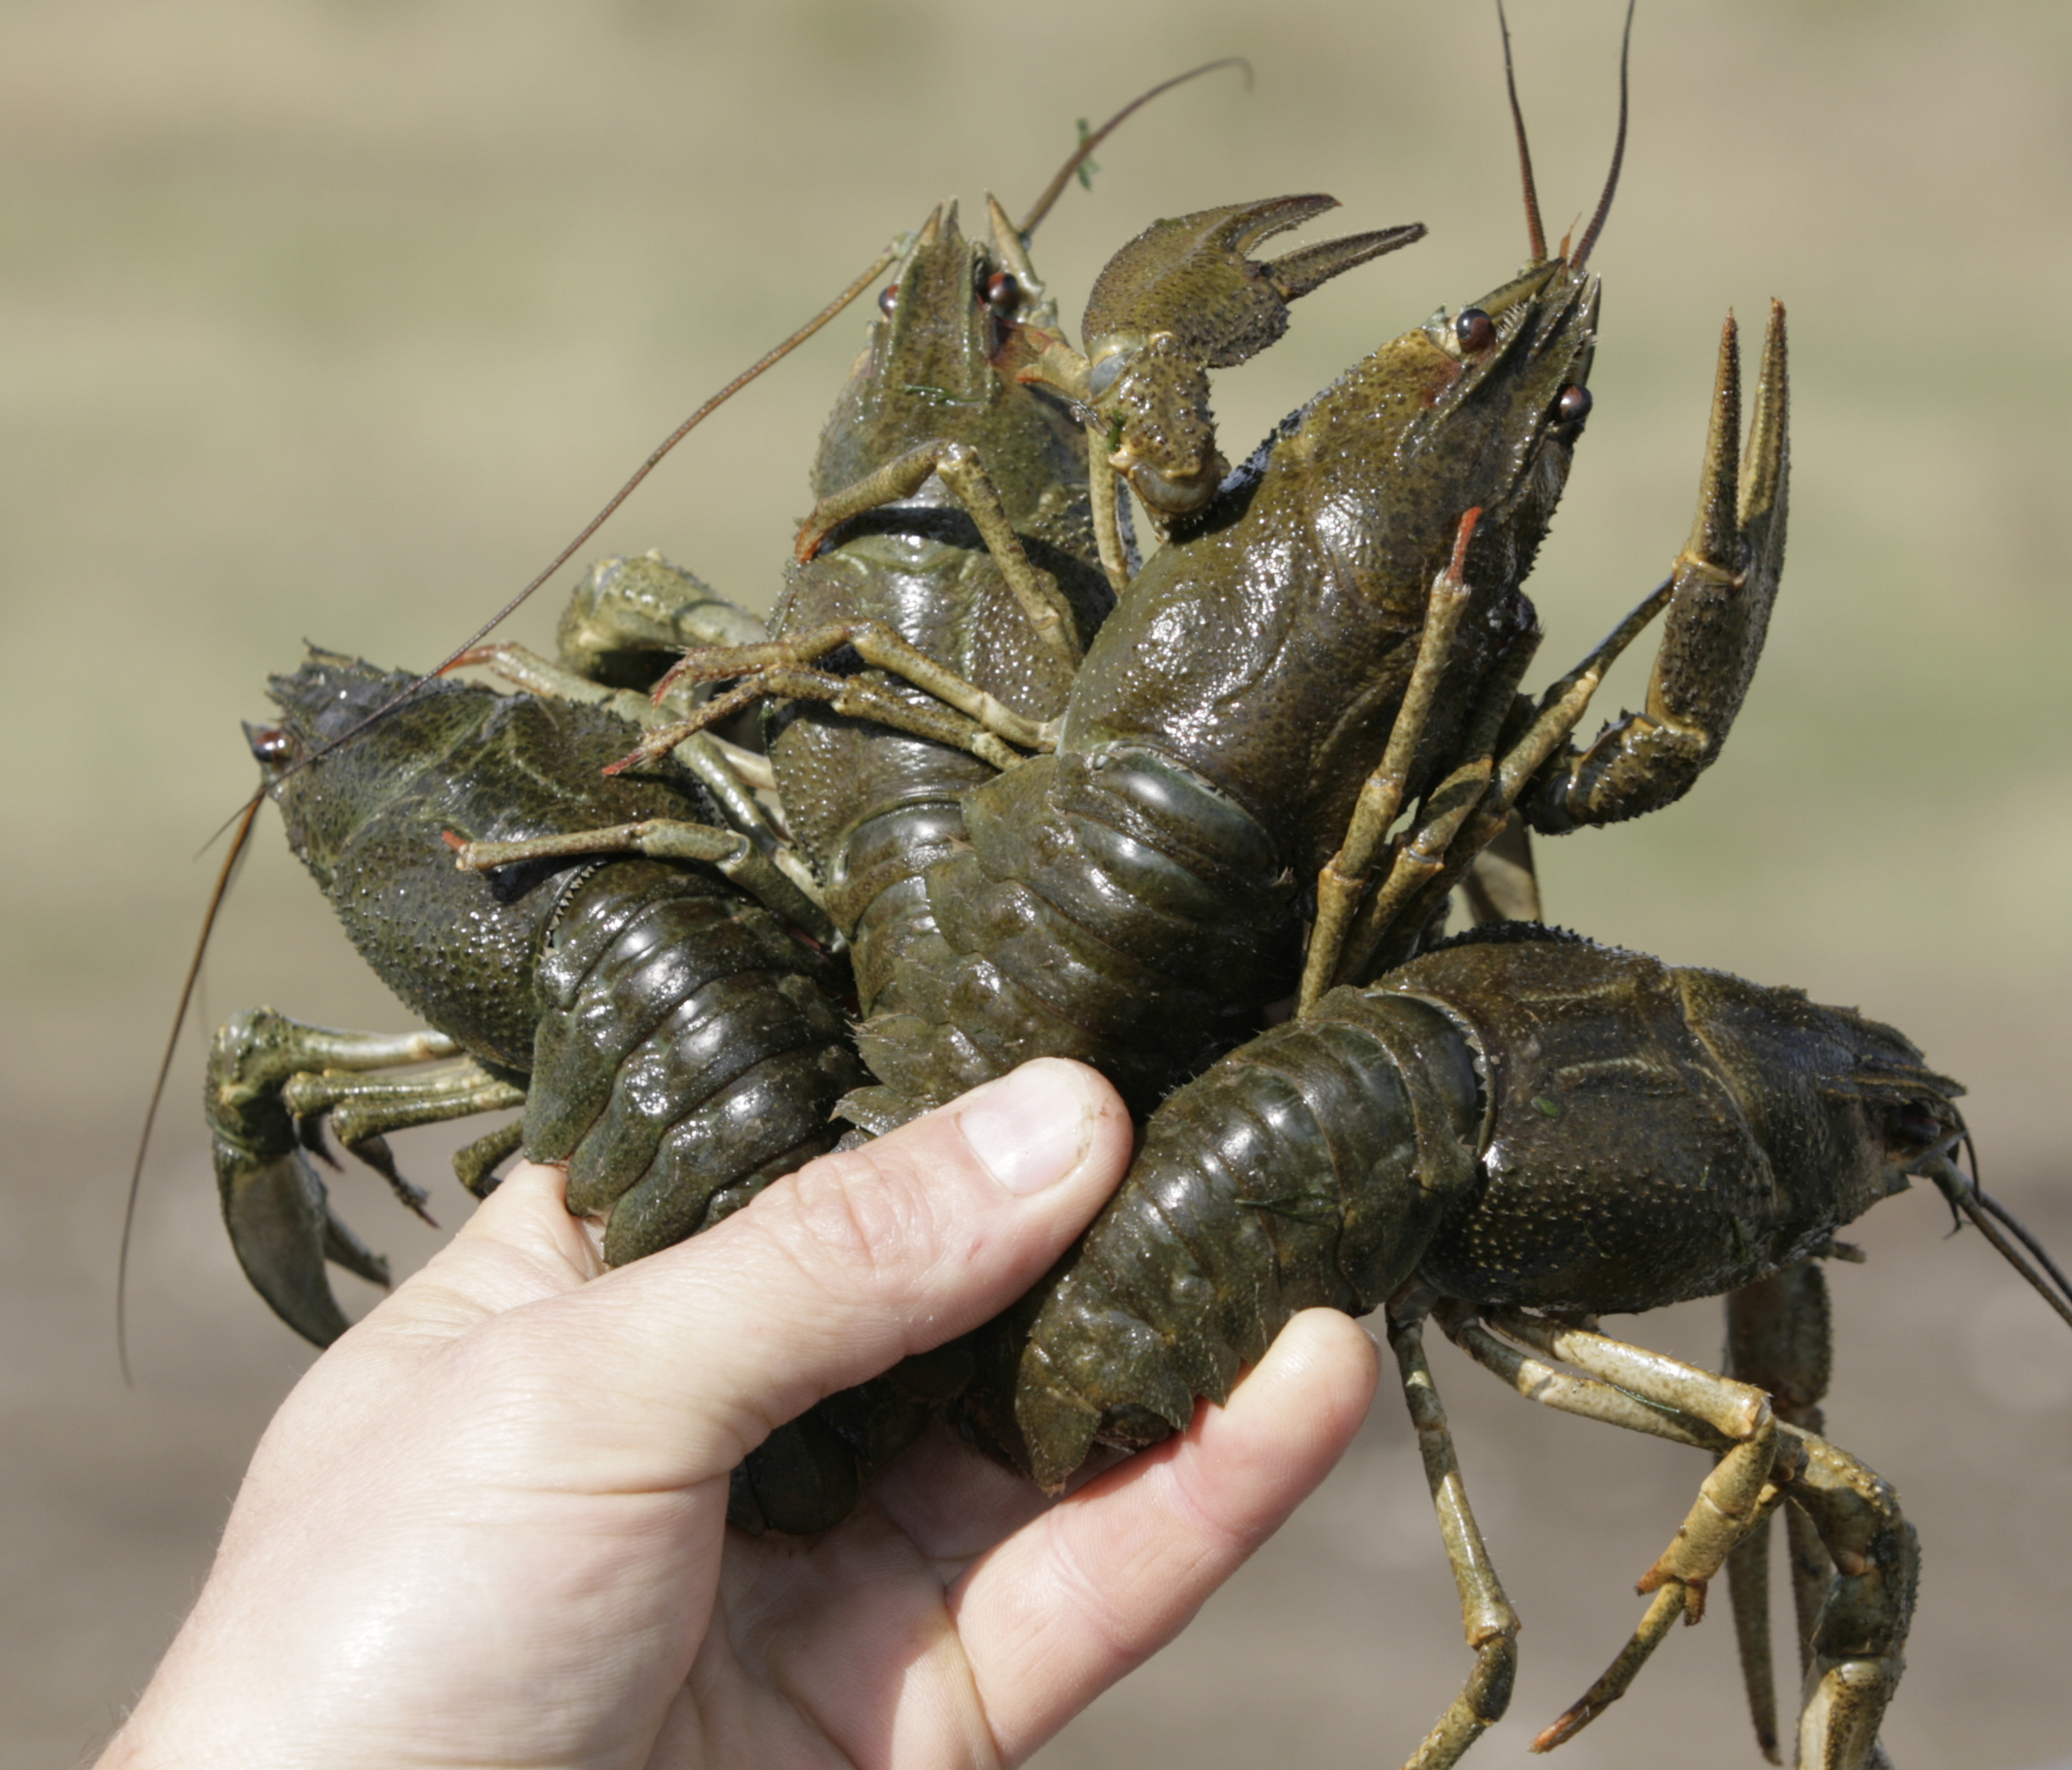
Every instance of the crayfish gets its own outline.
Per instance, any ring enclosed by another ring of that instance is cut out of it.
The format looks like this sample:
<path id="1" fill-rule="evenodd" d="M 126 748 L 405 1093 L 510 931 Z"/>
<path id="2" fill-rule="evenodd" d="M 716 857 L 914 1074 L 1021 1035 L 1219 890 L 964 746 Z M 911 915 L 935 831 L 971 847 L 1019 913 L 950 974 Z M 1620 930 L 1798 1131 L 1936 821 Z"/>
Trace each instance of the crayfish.
<path id="1" fill-rule="evenodd" d="M 325 653 L 274 686 L 284 719 L 252 740 L 297 845 L 369 958 L 438 1032 L 371 1041 L 243 1017 L 219 1039 L 209 1080 L 226 1214 L 245 1267 L 282 1315 L 317 1340 L 343 1330 L 322 1260 L 379 1277 L 302 1158 L 321 1117 L 391 1177 L 383 1130 L 522 1103 L 525 1120 L 466 1152 L 473 1187 L 512 1149 L 570 1165 L 571 1209 L 608 1216 L 607 1257 L 628 1259 L 704 1227 L 837 1135 L 879 1133 L 1038 1054 L 1080 1056 L 1116 1080 L 1143 1125 L 1131 1175 L 1072 1254 L 1022 1303 L 973 1337 L 794 1421 L 736 1479 L 736 1519 L 751 1528 L 824 1528 L 932 1415 L 1055 1492 L 1097 1454 L 1155 1442 L 1228 1389 L 1297 1308 L 1385 1309 L 1476 1662 L 1414 1763 L 1452 1764 L 1508 1701 L 1518 1626 L 1476 1530 L 1420 1337 L 1427 1320 L 1530 1398 L 1717 1455 L 1685 1525 L 1641 1584 L 1652 1600 L 1628 1647 L 1540 1743 L 1559 1744 L 1620 1695 L 1667 1630 L 1788 1505 L 1819 1586 L 1805 1610 L 1804 1762 L 1870 1764 L 1913 1608 L 1916 1547 L 1888 1487 L 1820 1434 L 1805 1398 L 1824 1322 L 1816 1267 L 1842 1224 L 1926 1177 L 2072 1321 L 2072 1285 L 1957 1163 L 1959 1089 L 1895 1030 L 1800 995 L 1584 942 L 1539 924 L 1526 841 L 1666 807 L 1718 755 L 1758 661 L 1783 564 L 1788 471 L 1784 319 L 1772 306 L 1744 448 L 1735 327 L 1722 334 L 1695 524 L 1667 580 L 1536 701 L 1519 692 L 1541 631 L 1524 587 L 1589 416 L 1600 290 L 1587 266 L 1611 209 L 1626 130 L 1623 58 L 1618 150 L 1589 225 L 1550 254 L 1524 163 L 1530 262 L 1486 294 L 1386 344 L 1296 411 L 1233 472 L 1216 450 L 1206 373 L 1270 345 L 1300 294 L 1418 235 L 1389 228 L 1257 261 L 1258 244 L 1331 205 L 1314 195 L 1233 205 L 1155 225 L 1110 262 L 1073 350 L 1017 227 L 992 202 L 988 242 L 940 209 L 897 248 L 868 348 L 828 427 L 789 577 L 767 632 L 658 560 L 613 562 L 578 596 L 557 663 L 505 646 L 467 653 L 528 691 L 423 690 Z M 1734 1374 L 1717 1376 L 1601 1336 L 1595 1316 L 1732 1293 Z M 1656 615 L 1665 622 L 1645 709 L 1572 743 L 1604 670 Z M 1441 925 L 1457 887 L 1502 918 L 1449 941 Z M 707 730 L 769 703 L 759 744 Z M 1138 558 L 1124 486 L 1162 540 Z M 449 1067 L 406 1078 L 344 1075 L 436 1056 Z"/>

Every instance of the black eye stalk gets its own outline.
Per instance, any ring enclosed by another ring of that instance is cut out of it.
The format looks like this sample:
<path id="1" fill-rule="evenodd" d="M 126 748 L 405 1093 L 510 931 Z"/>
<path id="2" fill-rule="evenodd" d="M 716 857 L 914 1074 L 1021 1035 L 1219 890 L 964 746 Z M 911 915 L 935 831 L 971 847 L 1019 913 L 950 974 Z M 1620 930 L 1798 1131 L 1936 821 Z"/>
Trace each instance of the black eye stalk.
<path id="1" fill-rule="evenodd" d="M 1463 351 L 1469 354 L 1480 354 L 1491 348 L 1496 342 L 1498 334 L 1495 323 L 1484 310 L 1470 307 L 1463 310 L 1454 320 L 1454 331 L 1457 342 Z"/>

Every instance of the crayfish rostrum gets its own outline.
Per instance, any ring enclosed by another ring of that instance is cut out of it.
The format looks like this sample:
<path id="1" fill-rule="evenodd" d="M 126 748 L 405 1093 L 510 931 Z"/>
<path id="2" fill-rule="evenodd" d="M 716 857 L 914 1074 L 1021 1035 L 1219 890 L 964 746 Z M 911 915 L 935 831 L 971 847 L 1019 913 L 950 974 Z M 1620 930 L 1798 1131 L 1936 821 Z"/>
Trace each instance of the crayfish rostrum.
<path id="1" fill-rule="evenodd" d="M 1228 1389 L 1297 1308 L 1385 1309 L 1476 1657 L 1469 1681 L 1413 1762 L 1452 1764 L 1508 1701 L 1518 1625 L 1477 1533 L 1421 1339 L 1427 1320 L 1535 1400 L 1711 1451 L 1719 1459 L 1675 1540 L 1641 1582 L 1651 1602 L 1628 1649 L 1540 1743 L 1558 1744 L 1612 1701 L 1721 1569 L 1746 1571 L 1770 1514 L 1788 1509 L 1805 1587 L 1803 1762 L 1869 1765 L 1913 1609 L 1916 1547 L 1889 1488 L 1817 1431 L 1825 1315 L 1817 1271 L 1838 1227 L 1926 1177 L 2072 1321 L 2064 1276 L 1957 1165 L 1959 1089 L 1899 1034 L 1843 1008 L 1581 940 L 1540 924 L 1525 836 L 1613 822 L 1672 803 L 1719 753 L 1759 659 L 1783 562 L 1788 471 L 1784 320 L 1773 306 L 1744 449 L 1734 327 L 1723 335 L 1695 524 L 1667 580 L 1536 703 L 1518 692 L 1540 632 L 1524 587 L 1589 415 L 1600 295 L 1588 264 L 1616 190 L 1618 155 L 1580 240 L 1549 254 L 1527 176 L 1530 263 L 1481 297 L 1381 345 L 1224 474 L 1207 408 L 1207 372 L 1270 344 L 1295 296 L 1417 234 L 1394 228 L 1255 261 L 1256 244 L 1330 205 L 1315 196 L 1228 206 L 1147 229 L 1096 284 L 1082 353 L 1066 343 L 1019 229 L 990 204 L 991 240 L 967 240 L 948 207 L 900 244 L 866 353 L 830 423 L 782 600 L 767 633 L 659 560 L 614 562 L 582 593 L 557 664 L 505 647 L 471 653 L 528 692 L 438 687 L 367 725 L 400 692 L 394 678 L 325 653 L 275 686 L 285 718 L 252 739 L 298 846 L 370 959 L 438 1032 L 372 1040 L 243 1016 L 219 1039 L 209 1081 L 226 1213 L 246 1267 L 278 1310 L 314 1339 L 343 1330 L 322 1260 L 378 1277 L 302 1158 L 322 1116 L 391 1177 L 383 1129 L 522 1102 L 526 1119 L 467 1154 L 473 1185 L 512 1149 L 570 1164 L 571 1208 L 606 1216 L 613 1260 L 696 1232 L 838 1134 L 871 1135 L 1037 1054 L 1082 1056 L 1118 1083 L 1142 1122 L 1139 1152 L 1119 1194 L 1043 1286 L 963 1344 L 813 1409 L 752 1457 L 736 1484 L 736 1520 L 751 1528 L 824 1528 L 932 1416 L 1054 1491 L 1097 1455 L 1155 1442 Z M 1736 1331 L 1728 1376 L 1606 1338 L 1595 1318 L 1722 1293 Z M 1646 703 L 1579 749 L 1570 741 L 1608 664 L 1658 614 L 1665 625 Z M 1163 543 L 1139 560 L 1120 494 L 1134 488 Z M 759 747 L 704 730 L 769 702 Z M 1456 886 L 1487 925 L 1441 938 Z M 1768 1679 L 1766 1640 L 1744 1629 L 1752 1689 Z M 411 1077 L 360 1073 L 433 1056 L 449 1067 Z"/>

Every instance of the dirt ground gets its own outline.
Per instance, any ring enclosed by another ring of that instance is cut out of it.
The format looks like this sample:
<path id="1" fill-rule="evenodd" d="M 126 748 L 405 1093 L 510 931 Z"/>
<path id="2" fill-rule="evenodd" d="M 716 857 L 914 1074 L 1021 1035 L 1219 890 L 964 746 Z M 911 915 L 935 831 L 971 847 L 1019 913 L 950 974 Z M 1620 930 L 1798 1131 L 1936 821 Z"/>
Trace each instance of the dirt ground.
<path id="1" fill-rule="evenodd" d="M 11 864 L 0 871 L 5 1197 L 17 1226 L 0 1271 L 0 1762 L 69 1765 L 117 1722 L 192 1596 L 251 1444 L 306 1355 L 245 1289 L 223 1243 L 196 1106 L 201 1042 L 189 1033 L 146 1177 L 130 1296 L 135 1390 L 113 1362 L 114 1252 L 142 1098 L 215 857 L 193 858 L 251 781 L 239 727 L 306 637 L 391 664 L 426 664 L 537 569 L 662 433 L 947 196 L 1026 202 L 1092 118 L 1166 74 L 1218 53 L 1250 55 L 1258 77 L 1190 87 L 1137 120 L 1044 228 L 1037 260 L 1069 292 L 1148 219 L 1256 195 L 1328 188 L 1354 228 L 1422 218 L 1431 239 L 1311 298 L 1275 350 L 1217 383 L 1232 453 L 1375 342 L 1496 284 L 1524 256 L 1494 21 L 1480 8 L 1289 0 L 1271 14 L 1213 0 L 1025 10 L 923 0 L 714 8 L 653 0 L 565 9 L 521 1 L 3 0 L 0 6 L 0 673 Z M 2072 14 L 2055 4 L 1646 0 L 1636 26 L 1628 169 L 1596 261 L 1607 286 L 1592 423 L 1534 586 L 1552 675 L 1656 581 L 1686 533 L 1718 319 L 1781 295 L 1792 309 L 1795 482 L 1787 581 L 1760 677 L 1722 763 L 1672 813 L 1541 848 L 1551 912 L 1587 934 L 1863 1005 L 1965 1079 L 1989 1180 L 2062 1254 L 2072 1250 L 2072 1188 L 2059 1109 L 2072 1067 Z M 2041 1770 L 2072 1762 L 2063 1616 L 2072 1595 L 2072 1338 L 1926 1194 L 1860 1225 L 1867 1265 L 1832 1269 L 1843 1337 L 1831 1430 L 1896 1483 L 1926 1544 L 1921 1607 L 1886 1739 L 1904 1770 Z M 1046 1766 L 1392 1762 L 1419 1738 L 1467 1669 L 1458 1616 L 1401 1406 L 1385 1392 L 1353 1456 L 1186 1637 L 1047 1748 Z M 1704 1468 L 1687 1453 L 1538 1411 L 1441 1354 L 1469 1487 L 1526 1628 L 1514 1712 L 1472 1762 L 1502 1765 L 1595 1674 L 1639 1613 L 1630 1584 L 1672 1531 Z M 862 326 L 846 318 L 713 420 L 588 553 L 662 548 L 746 603 L 766 604 L 803 500 L 809 444 Z M 267 828 L 208 967 L 201 1021 L 255 1001 L 340 1026 L 404 1024 Z M 1517 0 L 1517 54 L 1552 225 L 1594 203 L 1611 144 L 1618 6 Z M 1628 1701 L 1564 1751 L 1570 1767 L 1755 1764 L 1723 1619 L 1671 1640 Z M 355 1179 L 344 1209 L 407 1269 L 437 1243 Z M 1666 1350 L 1716 1356 L 1711 1304 L 1614 1326 Z M 430 1133 L 403 1149 L 449 1220 L 466 1209 Z M 553 590 L 517 633 L 551 631 Z"/>

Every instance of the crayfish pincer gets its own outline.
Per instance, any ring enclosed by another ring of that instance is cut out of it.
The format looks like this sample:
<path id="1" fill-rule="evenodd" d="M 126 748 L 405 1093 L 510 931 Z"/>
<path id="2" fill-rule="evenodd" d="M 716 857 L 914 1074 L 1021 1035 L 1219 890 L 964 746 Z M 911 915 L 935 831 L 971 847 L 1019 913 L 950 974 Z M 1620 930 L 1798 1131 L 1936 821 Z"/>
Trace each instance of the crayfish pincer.
<path id="1" fill-rule="evenodd" d="M 1959 1086 L 1928 1068 L 1904 1036 L 1860 1014 L 1711 971 L 1675 968 L 1532 924 L 1500 924 L 1441 946 L 1367 987 L 1334 990 L 1305 1017 L 1265 1033 L 1212 1065 L 1153 1112 L 1125 1184 L 1047 1282 L 977 1337 L 977 1377 L 958 1409 L 978 1441 L 1053 1491 L 1100 1445 L 1134 1450 L 1185 1428 L 1199 1396 L 1220 1401 L 1297 1310 L 1323 1305 L 1360 1314 L 1384 1306 L 1478 1662 L 1467 1686 L 1413 1762 L 1452 1764 L 1508 1701 L 1518 1624 L 1475 1529 L 1419 1335 L 1426 1318 L 1532 1400 L 1712 1451 L 1721 1458 L 1674 1541 L 1640 1582 L 1655 1597 L 1633 1641 L 1600 1683 L 1540 1740 L 1558 1744 L 1619 1695 L 1677 1616 L 1701 1610 L 1706 1584 L 1760 1522 L 1788 1501 L 1810 1519 L 1836 1571 L 1810 1627 L 1801 1763 L 1863 1765 L 1898 1675 L 1914 1596 L 1918 1550 L 1889 1487 L 1832 1444 L 1777 1416 L 1765 1392 L 1601 1336 L 1594 1318 L 1740 1288 L 1832 1251 L 1835 1230 L 1924 1175 L 2009 1251 L 1990 1220 L 2005 1215 L 1954 1166 Z M 2018 1260 L 2063 1315 L 2066 1299 Z"/>

